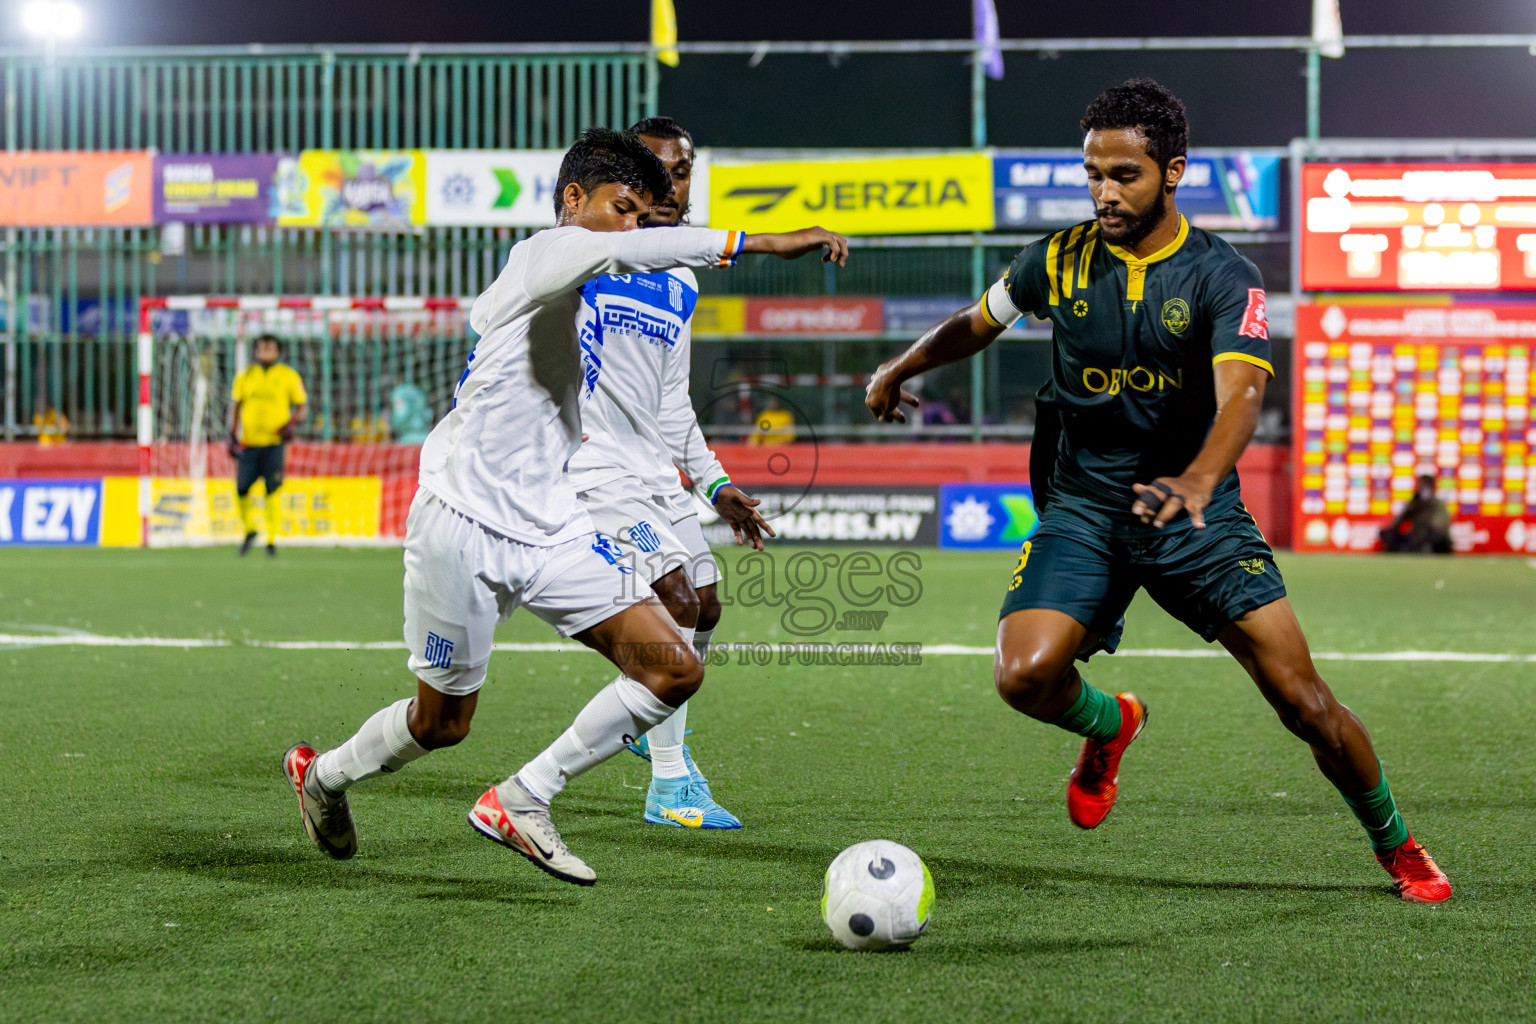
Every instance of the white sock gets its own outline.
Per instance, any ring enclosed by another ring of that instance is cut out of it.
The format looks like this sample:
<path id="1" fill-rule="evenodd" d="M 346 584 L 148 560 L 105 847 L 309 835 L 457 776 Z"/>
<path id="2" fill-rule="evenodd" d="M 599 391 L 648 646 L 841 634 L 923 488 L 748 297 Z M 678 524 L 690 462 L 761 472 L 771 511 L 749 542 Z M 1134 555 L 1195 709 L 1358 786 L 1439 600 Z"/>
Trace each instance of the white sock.
<path id="1" fill-rule="evenodd" d="M 416 741 L 409 731 L 407 720 L 412 698 L 405 698 L 381 710 L 368 719 L 354 736 L 336 748 L 319 755 L 316 765 L 319 780 L 325 788 L 334 792 L 343 792 L 355 783 L 394 771 L 430 752 Z"/>
<path id="2" fill-rule="evenodd" d="M 671 715 L 675 709 L 663 703 L 637 681 L 621 676 L 598 693 L 577 715 L 572 725 L 547 748 L 497 787 L 509 787 L 516 782 L 536 798 L 547 803 L 560 793 L 566 783 L 617 753 L 628 743 Z"/>
<path id="3" fill-rule="evenodd" d="M 708 650 L 715 630 L 712 628 L 708 630 L 696 630 L 693 639 L 693 645 L 702 660 L 707 659 Z"/>
<path id="4" fill-rule="evenodd" d="M 683 702 L 669 718 L 653 727 L 648 734 L 653 778 L 662 779 L 678 779 L 689 775 L 683 756 L 683 747 L 687 714 L 687 703 Z M 678 626 L 686 642 L 691 645 L 696 643 L 696 629 Z"/>

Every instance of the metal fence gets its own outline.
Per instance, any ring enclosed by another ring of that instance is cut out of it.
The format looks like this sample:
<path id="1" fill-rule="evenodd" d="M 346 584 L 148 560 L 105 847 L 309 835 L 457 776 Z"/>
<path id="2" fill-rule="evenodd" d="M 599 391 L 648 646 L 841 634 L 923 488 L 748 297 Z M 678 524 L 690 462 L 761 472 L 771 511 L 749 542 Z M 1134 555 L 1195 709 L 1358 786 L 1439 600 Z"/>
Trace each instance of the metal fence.
<path id="1" fill-rule="evenodd" d="M 6 149 L 156 148 L 168 152 L 251 152 L 313 148 L 490 148 L 563 147 L 587 124 L 623 125 L 655 112 L 660 71 L 644 44 L 589 45 L 429 47 L 246 47 L 102 51 L 49 58 L 25 51 L 0 52 L 0 108 Z M 395 233 L 216 225 L 187 227 L 184 248 L 163 251 L 159 229 L 7 229 L 5 236 L 7 437 L 35 432 L 28 421 L 47 408 L 69 417 L 75 436 L 128 436 L 136 397 L 131 346 L 134 301 L 142 294 L 221 293 L 472 295 L 484 288 L 522 231 L 491 228 L 431 228 Z M 764 263 L 711 278 L 705 288 L 753 294 L 976 294 L 1008 255 L 999 237 L 979 235 L 935 239 L 860 239 L 857 264 L 834 277 L 809 264 Z M 1307 134 L 1318 135 L 1322 76 L 1317 48 L 1307 36 L 1168 39 L 1003 40 L 1001 49 L 1051 60 L 1070 52 L 1290 52 L 1303 58 Z M 1017 343 L 945 372 L 942 388 L 954 394 L 962 422 L 933 432 L 1012 436 L 1029 430 L 1010 410 L 1022 385 L 1015 377 L 1039 360 Z M 685 57 L 758 61 L 766 54 L 823 55 L 834 64 L 855 54 L 975 55 L 971 40 L 905 42 L 683 43 Z M 871 342 L 745 341 L 700 346 L 699 362 L 730 360 L 768 344 L 802 371 L 830 376 L 869 364 L 878 350 Z M 1349 36 L 1348 48 L 1453 50 L 1536 49 L 1536 36 Z M 856 394 L 806 396 L 807 407 L 845 434 L 888 430 L 857 422 Z M 969 69 L 971 143 L 987 144 L 989 84 L 975 62 Z M 1232 240 L 1283 248 L 1289 235 Z"/>
<path id="2" fill-rule="evenodd" d="M 296 151 L 307 148 L 563 148 L 588 124 L 628 125 L 653 109 L 655 66 L 646 54 L 436 55 L 413 53 L 327 53 L 59 57 L 6 56 L 0 90 L 6 149 L 108 150 L 153 148 L 168 152 Z M 217 293 L 464 295 L 484 290 L 519 231 L 490 228 L 428 228 L 417 232 L 367 233 L 241 225 L 193 225 L 176 254 L 162 253 L 159 229 L 7 229 L 5 327 L 16 330 L 7 373 L 7 435 L 32 433 L 30 420 L 49 408 L 65 415 L 75 436 L 127 435 L 132 430 L 136 385 L 132 364 L 133 307 L 139 294 Z"/>

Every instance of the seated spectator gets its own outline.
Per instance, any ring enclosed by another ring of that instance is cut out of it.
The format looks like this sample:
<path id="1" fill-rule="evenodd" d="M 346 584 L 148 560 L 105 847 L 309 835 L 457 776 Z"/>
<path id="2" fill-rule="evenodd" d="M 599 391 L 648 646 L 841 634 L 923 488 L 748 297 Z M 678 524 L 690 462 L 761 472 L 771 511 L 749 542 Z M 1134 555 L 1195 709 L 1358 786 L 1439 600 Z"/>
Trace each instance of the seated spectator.
<path id="1" fill-rule="evenodd" d="M 1385 551 L 1404 553 L 1452 553 L 1450 534 L 1451 516 L 1448 506 L 1436 496 L 1436 478 L 1430 474 L 1422 474 L 1418 479 L 1414 495 L 1387 527 L 1380 532 Z"/>
<path id="2" fill-rule="evenodd" d="M 747 438 L 748 445 L 757 446 L 773 446 L 792 443 L 796 440 L 795 417 L 789 409 L 785 408 L 776 396 L 770 395 L 767 400 L 766 407 L 757 414 L 754 433 Z"/>

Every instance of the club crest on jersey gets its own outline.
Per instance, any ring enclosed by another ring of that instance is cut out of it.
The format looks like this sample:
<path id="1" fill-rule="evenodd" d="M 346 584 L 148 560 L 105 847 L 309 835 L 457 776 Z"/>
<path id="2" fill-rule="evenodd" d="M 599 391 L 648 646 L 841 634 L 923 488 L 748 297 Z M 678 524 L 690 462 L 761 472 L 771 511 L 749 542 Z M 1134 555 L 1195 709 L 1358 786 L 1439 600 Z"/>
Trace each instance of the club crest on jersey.
<path id="1" fill-rule="evenodd" d="M 440 669 L 447 669 L 451 667 L 452 657 L 454 646 L 452 642 L 432 632 L 428 632 L 424 649 L 423 657 L 429 666 Z"/>
<path id="2" fill-rule="evenodd" d="M 1266 294 L 1263 288 L 1249 288 L 1248 299 L 1238 333 L 1240 335 L 1268 341 L 1268 332 L 1266 308 Z"/>
<path id="3" fill-rule="evenodd" d="M 660 546 L 660 539 L 654 528 L 648 522 L 640 521 L 630 528 L 630 539 L 643 552 L 652 553 L 658 550 Z"/>
<path id="4" fill-rule="evenodd" d="M 1183 333 L 1190 326 L 1191 316 L 1187 303 L 1182 298 L 1173 298 L 1165 302 L 1161 311 L 1162 323 L 1169 332 L 1178 335 Z"/>
<path id="5" fill-rule="evenodd" d="M 1266 566 L 1263 560 L 1259 558 L 1251 558 L 1253 559 L 1240 560 L 1239 565 L 1248 572 L 1255 575 L 1264 574 L 1266 571 Z"/>
<path id="6" fill-rule="evenodd" d="M 1088 305 L 1086 301 L 1079 299 L 1074 302 L 1072 309 L 1074 315 L 1081 318 L 1086 316 L 1088 312 Z"/>
<path id="7" fill-rule="evenodd" d="M 622 563 L 623 552 L 612 539 L 600 533 L 595 533 L 592 550 L 601 556 L 611 565 L 618 569 L 622 574 L 633 574 L 633 568 Z"/>

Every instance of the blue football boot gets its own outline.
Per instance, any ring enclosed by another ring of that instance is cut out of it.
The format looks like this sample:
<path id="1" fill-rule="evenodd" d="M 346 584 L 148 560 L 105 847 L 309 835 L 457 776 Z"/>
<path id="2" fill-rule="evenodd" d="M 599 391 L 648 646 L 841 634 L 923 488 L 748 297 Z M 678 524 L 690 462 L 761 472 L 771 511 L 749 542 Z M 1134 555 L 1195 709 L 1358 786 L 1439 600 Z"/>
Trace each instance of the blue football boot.
<path id="1" fill-rule="evenodd" d="M 701 789 L 706 797 L 712 797 L 712 791 L 708 781 L 699 770 L 692 758 L 690 748 L 684 743 L 683 748 L 683 757 L 690 774 L 690 778 L 694 785 Z M 648 735 L 643 735 L 636 741 L 629 743 L 626 748 L 632 753 L 649 762 L 651 761 L 648 739 Z M 691 734 L 691 729 L 684 734 Z"/>
<path id="2" fill-rule="evenodd" d="M 644 816 L 646 822 L 684 828 L 729 830 L 742 828 L 742 822 L 715 802 L 712 797 L 695 785 L 691 778 L 667 779 L 653 778 L 648 791 Z"/>

